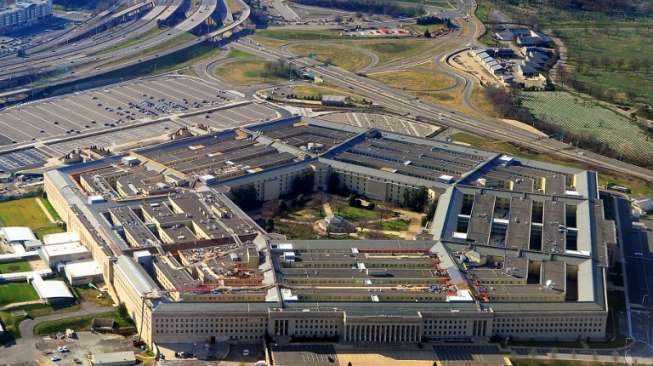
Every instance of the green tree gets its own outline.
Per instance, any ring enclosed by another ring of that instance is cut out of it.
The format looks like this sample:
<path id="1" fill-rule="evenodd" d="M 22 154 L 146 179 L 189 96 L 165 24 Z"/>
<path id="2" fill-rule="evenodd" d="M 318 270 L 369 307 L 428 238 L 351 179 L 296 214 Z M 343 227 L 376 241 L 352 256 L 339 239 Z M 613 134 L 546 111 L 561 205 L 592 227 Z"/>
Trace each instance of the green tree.
<path id="1" fill-rule="evenodd" d="M 253 184 L 241 186 L 231 189 L 230 197 L 242 210 L 249 210 L 260 207 L 261 203 L 258 197 L 258 195 L 255 187 Z"/>

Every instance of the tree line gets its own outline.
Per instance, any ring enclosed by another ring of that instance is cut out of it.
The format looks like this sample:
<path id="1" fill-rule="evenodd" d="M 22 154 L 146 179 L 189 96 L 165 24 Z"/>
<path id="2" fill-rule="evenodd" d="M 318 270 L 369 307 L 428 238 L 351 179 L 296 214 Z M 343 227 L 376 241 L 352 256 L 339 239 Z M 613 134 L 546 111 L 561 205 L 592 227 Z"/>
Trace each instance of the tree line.
<path id="1" fill-rule="evenodd" d="M 404 6 L 400 5 L 395 2 L 387 0 L 291 0 L 294 2 L 305 5 L 329 8 L 334 8 L 347 11 L 365 13 L 383 14 L 395 17 L 416 17 L 424 14 L 426 10 L 421 6 Z"/>
<path id="2" fill-rule="evenodd" d="M 567 11 L 592 12 L 603 13 L 612 16 L 619 16 L 634 17 L 651 16 L 653 13 L 653 3 L 649 0 L 500 0 L 503 2 L 515 6 L 522 6 L 527 5 L 540 8 L 543 6 L 547 6 Z"/>
<path id="3" fill-rule="evenodd" d="M 419 25 L 437 25 L 442 24 L 446 25 L 449 27 L 453 26 L 452 25 L 451 20 L 448 18 L 442 18 L 432 15 L 427 15 L 429 16 L 424 16 L 420 17 L 416 20 L 416 24 Z"/>

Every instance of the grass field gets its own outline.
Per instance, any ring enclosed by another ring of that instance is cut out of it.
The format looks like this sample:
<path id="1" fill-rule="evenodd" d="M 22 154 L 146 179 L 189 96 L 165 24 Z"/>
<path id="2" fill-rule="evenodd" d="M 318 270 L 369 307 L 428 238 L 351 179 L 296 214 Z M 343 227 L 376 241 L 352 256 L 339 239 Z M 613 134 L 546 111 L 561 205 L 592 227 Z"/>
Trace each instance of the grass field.
<path id="1" fill-rule="evenodd" d="M 419 54 L 424 53 L 433 48 L 436 40 L 401 39 L 398 40 L 389 40 L 377 41 L 361 42 L 360 46 L 376 53 L 379 58 L 379 65 L 381 65 L 403 59 L 409 59 Z"/>
<path id="2" fill-rule="evenodd" d="M 60 219 L 60 217 L 54 208 L 49 201 L 50 200 L 44 199 L 40 199 L 41 202 L 46 209 L 50 214 L 55 221 L 61 220 Z"/>
<path id="3" fill-rule="evenodd" d="M 369 57 L 365 53 L 361 52 L 350 46 L 346 46 L 334 44 L 328 44 L 322 43 L 313 45 L 303 44 L 294 45 L 288 48 L 293 54 L 305 57 L 312 53 L 316 55 L 316 60 L 323 62 L 327 62 L 347 70 L 353 71 L 358 70 L 368 65 L 370 61 Z"/>
<path id="4" fill-rule="evenodd" d="M 383 221 L 382 228 L 383 230 L 394 231 L 404 231 L 408 230 L 410 223 L 408 220 L 402 219 L 397 219 L 395 220 L 391 220 Z"/>
<path id="5" fill-rule="evenodd" d="M 0 203 L 0 225 L 5 226 L 27 226 L 32 228 L 36 228 L 48 225 L 51 223 L 50 222 L 37 202 L 37 198 L 27 198 L 25 199 L 14 200 Z"/>
<path id="6" fill-rule="evenodd" d="M 362 208 L 348 206 L 346 202 L 331 202 L 332 209 L 334 214 L 341 216 L 347 220 L 355 224 L 361 221 L 365 221 L 378 220 L 381 216 L 381 212 L 377 210 L 370 210 Z"/>
<path id="7" fill-rule="evenodd" d="M 425 94 L 445 90 L 454 87 L 456 84 L 454 79 L 444 74 L 436 72 L 429 68 L 423 67 L 419 67 L 408 70 L 396 72 L 367 74 L 371 78 L 377 80 L 394 87 L 421 94 Z"/>
<path id="8" fill-rule="evenodd" d="M 249 53 L 237 50 L 231 50 L 228 55 L 228 59 L 233 59 L 233 62 L 228 62 L 221 65 L 215 70 L 215 75 L 224 80 L 240 85 L 247 85 L 267 83 L 276 83 L 287 80 L 283 78 L 264 76 L 263 73 L 266 66 L 269 62 L 263 59 Z"/>
<path id="9" fill-rule="evenodd" d="M 0 266 L 0 274 L 23 272 L 31 271 L 31 267 L 28 261 L 20 261 L 9 263 L 1 263 Z"/>
<path id="10" fill-rule="evenodd" d="M 107 318 L 112 319 L 116 322 L 118 327 L 132 326 L 133 324 L 132 320 L 122 315 L 118 309 L 109 312 L 93 315 L 73 317 L 43 322 L 34 327 L 34 332 L 39 335 L 50 334 L 68 329 L 72 329 L 76 331 L 90 330 L 93 318 Z"/>
<path id="11" fill-rule="evenodd" d="M 433 62 L 408 69 L 396 72 L 370 74 L 369 77 L 383 82 L 388 85 L 399 89 L 403 89 L 419 98 L 432 103 L 444 105 L 450 108 L 466 113 L 474 113 L 474 111 L 465 104 L 463 100 L 463 85 L 454 86 L 455 83 L 453 79 L 440 72 Z"/>
<path id="12" fill-rule="evenodd" d="M 19 283 L 7 283 L 0 285 L 0 306 L 4 306 L 13 303 L 29 301 L 38 300 L 39 298 L 36 292 L 33 288 L 31 284 L 21 282 Z"/>
<path id="13" fill-rule="evenodd" d="M 295 28 L 291 29 L 285 28 L 269 28 L 264 30 L 258 30 L 251 38 L 257 42 L 269 47 L 277 48 L 291 41 L 311 41 L 334 40 L 344 38 L 338 33 L 327 30 L 318 30 L 307 28 Z"/>
<path id="14" fill-rule="evenodd" d="M 42 240 L 45 235 L 56 233 L 64 232 L 65 230 L 60 226 L 56 224 L 50 224 L 45 226 L 44 226 L 34 229 L 34 233 L 36 237 L 40 240 Z"/>
<path id="15" fill-rule="evenodd" d="M 10 311 L 0 311 L 0 318 L 1 319 L 6 331 L 4 339 L 18 338 L 20 337 L 19 324 L 24 318 L 13 316 L 11 311 L 19 310 L 23 310 L 27 312 L 28 316 L 34 318 L 48 315 L 56 313 L 59 314 L 63 314 L 78 310 L 80 309 L 80 305 L 76 304 L 69 306 L 59 308 L 55 308 L 46 304 L 34 304 L 30 305 L 26 305 L 14 308 Z"/>
<path id="16" fill-rule="evenodd" d="M 313 98 L 320 97 L 323 95 L 342 95 L 350 97 L 354 102 L 360 102 L 363 98 L 355 94 L 349 92 L 345 89 L 333 86 L 323 84 L 321 85 L 296 85 L 292 86 L 292 90 L 294 94 L 296 94 L 299 99 L 306 98 Z"/>
<path id="17" fill-rule="evenodd" d="M 309 207 L 303 208 L 299 210 L 293 211 L 287 214 L 287 218 L 294 220 L 312 222 L 324 218 L 325 214 L 321 206 L 314 207 Z"/>
<path id="18" fill-rule="evenodd" d="M 610 29 L 597 24 L 591 24 L 587 29 L 579 30 L 575 24 L 567 28 L 557 28 L 555 34 L 563 40 L 568 48 L 570 56 L 569 61 L 573 66 L 581 62 L 587 63 L 594 59 L 599 61 L 609 52 L 611 60 L 624 60 L 624 67 L 609 67 L 597 66 L 577 69 L 575 74 L 578 79 L 588 84 L 597 86 L 614 91 L 619 99 L 628 100 L 626 94 L 632 94 L 635 98 L 635 102 L 642 102 L 653 106 L 653 88 L 649 87 L 653 84 L 653 70 L 631 70 L 629 66 L 633 61 L 646 60 L 653 61 L 653 47 L 641 47 L 646 44 L 653 44 L 653 33 L 642 29 L 646 24 L 622 24 L 613 22 Z M 653 27 L 653 23 L 649 23 L 649 27 Z"/>
<path id="19" fill-rule="evenodd" d="M 44 235 L 65 231 L 55 223 L 51 223 L 36 200 L 41 200 L 44 206 L 55 220 L 59 220 L 59 216 L 47 200 L 36 197 L 9 201 L 0 203 L 0 226 L 26 226 L 31 228 L 34 232 L 36 237 L 41 240 Z"/>
<path id="20" fill-rule="evenodd" d="M 95 289 L 88 287 L 73 287 L 73 290 L 76 296 L 82 301 L 95 303 L 96 305 L 103 306 L 111 306 L 114 304 L 110 296 Z M 98 297 L 99 294 L 102 297 Z"/>
<path id="21" fill-rule="evenodd" d="M 590 135 L 601 141 L 606 143 L 614 150 L 634 159 L 653 159 L 653 142 L 650 137 L 635 124 L 631 122 L 627 118 L 596 104 L 590 100 L 586 100 L 565 92 L 527 92 L 522 94 L 522 103 L 527 108 L 539 119 L 557 125 L 574 134 L 585 134 Z"/>

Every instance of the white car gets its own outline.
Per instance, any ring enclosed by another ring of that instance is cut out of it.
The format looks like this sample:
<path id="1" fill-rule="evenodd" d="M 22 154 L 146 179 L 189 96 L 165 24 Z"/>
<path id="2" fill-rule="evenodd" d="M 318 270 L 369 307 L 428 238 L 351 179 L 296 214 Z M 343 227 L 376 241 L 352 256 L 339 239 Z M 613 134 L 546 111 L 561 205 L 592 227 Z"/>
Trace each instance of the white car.
<path id="1" fill-rule="evenodd" d="M 50 358 L 52 362 L 53 361 L 54 362 L 61 361 L 61 358 L 58 356 L 54 356 Z"/>
<path id="2" fill-rule="evenodd" d="M 248 349 L 244 349 L 242 353 L 244 357 L 245 357 L 249 356 L 250 352 Z"/>

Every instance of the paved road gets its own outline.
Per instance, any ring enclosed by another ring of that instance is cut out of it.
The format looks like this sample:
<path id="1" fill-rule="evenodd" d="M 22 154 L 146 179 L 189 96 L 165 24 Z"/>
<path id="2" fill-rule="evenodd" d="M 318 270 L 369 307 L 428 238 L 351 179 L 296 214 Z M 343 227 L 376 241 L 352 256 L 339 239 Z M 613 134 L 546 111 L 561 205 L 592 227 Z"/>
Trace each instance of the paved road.
<path id="1" fill-rule="evenodd" d="M 26 362 L 33 362 L 38 354 L 36 348 L 36 343 L 40 338 L 40 336 L 35 335 L 33 331 L 35 326 L 42 322 L 72 317 L 99 314 L 114 310 L 112 307 L 101 307 L 89 302 L 84 302 L 79 310 L 67 313 L 58 313 L 32 319 L 27 319 L 21 322 L 19 326 L 21 337 L 11 344 L 0 347 L 0 361 L 12 364 Z"/>
<path id="2" fill-rule="evenodd" d="M 552 154 L 569 159 L 647 180 L 653 180 L 653 172 L 647 169 L 579 149 L 553 139 L 549 139 L 517 127 L 509 126 L 502 122 L 489 117 L 470 117 L 444 107 L 424 102 L 415 97 L 371 79 L 363 77 L 333 66 L 324 66 L 313 60 L 302 58 L 296 58 L 286 52 L 254 45 L 250 42 L 241 39 L 234 46 L 242 50 L 252 53 L 265 56 L 272 56 L 282 59 L 291 59 L 293 64 L 313 70 L 326 81 L 332 84 L 352 90 L 356 93 L 370 98 L 376 102 L 398 112 L 427 117 L 441 124 L 464 131 L 494 139 L 509 141 L 536 151 Z"/>

